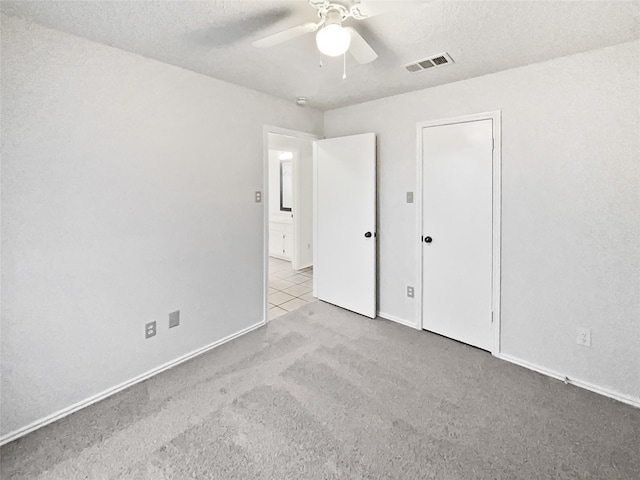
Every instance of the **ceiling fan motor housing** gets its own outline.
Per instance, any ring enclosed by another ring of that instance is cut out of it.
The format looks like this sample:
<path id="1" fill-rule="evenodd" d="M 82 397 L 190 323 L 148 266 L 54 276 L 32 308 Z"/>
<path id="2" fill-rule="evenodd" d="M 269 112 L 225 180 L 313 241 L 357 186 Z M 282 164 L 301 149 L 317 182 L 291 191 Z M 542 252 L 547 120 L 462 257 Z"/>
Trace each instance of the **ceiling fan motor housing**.
<path id="1" fill-rule="evenodd" d="M 336 24 L 341 25 L 342 21 L 344 20 L 344 16 L 343 15 L 340 11 L 336 10 L 328 10 L 326 14 L 325 21 L 325 25 Z"/>
<path id="2" fill-rule="evenodd" d="M 344 20 L 350 16 L 349 10 L 343 5 L 330 3 L 326 3 L 318 9 L 318 16 L 323 20 L 325 24 L 331 24 L 336 23 L 340 24 Z"/>
<path id="3" fill-rule="evenodd" d="M 349 17 L 352 17 L 358 20 L 363 20 L 369 18 L 371 15 L 371 9 L 365 7 L 363 10 L 361 3 L 358 1 L 345 2 L 350 6 L 346 6 L 339 3 L 332 3 L 328 0 L 308 0 L 308 3 L 317 10 L 320 18 L 325 20 L 327 12 L 331 10 L 338 10 L 342 16 L 342 21 Z"/>

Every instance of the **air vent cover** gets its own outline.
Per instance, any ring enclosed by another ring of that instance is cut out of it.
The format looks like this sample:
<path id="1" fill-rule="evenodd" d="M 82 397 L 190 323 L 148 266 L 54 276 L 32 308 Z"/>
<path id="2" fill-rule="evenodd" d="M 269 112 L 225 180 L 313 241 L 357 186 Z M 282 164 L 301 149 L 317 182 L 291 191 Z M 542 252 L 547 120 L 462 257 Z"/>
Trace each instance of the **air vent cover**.
<path id="1" fill-rule="evenodd" d="M 431 68 L 451 64 L 449 63 L 454 63 L 450 56 L 446 52 L 437 55 L 411 62 L 402 66 L 407 69 L 406 70 L 412 73 L 417 73 Z"/>

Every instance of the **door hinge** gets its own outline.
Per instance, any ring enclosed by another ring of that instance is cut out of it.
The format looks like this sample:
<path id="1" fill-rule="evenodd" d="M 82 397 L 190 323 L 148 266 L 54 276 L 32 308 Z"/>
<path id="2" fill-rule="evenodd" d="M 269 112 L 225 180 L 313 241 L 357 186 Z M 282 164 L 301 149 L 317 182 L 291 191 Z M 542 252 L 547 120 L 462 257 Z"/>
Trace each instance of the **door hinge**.
<path id="1" fill-rule="evenodd" d="M 492 138 L 492 152 L 494 151 L 495 147 L 495 138 Z"/>
<path id="2" fill-rule="evenodd" d="M 494 321 L 494 313 L 492 310 L 491 315 L 491 322 L 493 325 Z"/>

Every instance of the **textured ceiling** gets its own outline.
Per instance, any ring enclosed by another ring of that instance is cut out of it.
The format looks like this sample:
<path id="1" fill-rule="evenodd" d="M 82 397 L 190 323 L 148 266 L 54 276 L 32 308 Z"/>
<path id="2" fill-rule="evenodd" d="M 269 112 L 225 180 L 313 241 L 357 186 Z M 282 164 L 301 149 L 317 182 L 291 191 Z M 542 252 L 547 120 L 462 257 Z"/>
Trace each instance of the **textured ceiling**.
<path id="1" fill-rule="evenodd" d="M 348 79 L 342 80 L 342 59 L 326 59 L 321 69 L 313 33 L 267 50 L 252 47 L 251 41 L 298 24 L 316 20 L 316 12 L 303 1 L 143 1 L 51 1 L 1 1 L 1 12 L 28 19 L 46 26 L 293 101 L 299 96 L 308 96 L 310 105 L 325 110 L 404 92 L 425 88 L 632 40 L 639 38 L 640 2 L 560 1 L 396 1 L 400 8 L 390 13 L 359 22 L 348 20 L 381 56 L 373 63 L 359 66 L 347 55 Z M 453 65 L 411 74 L 400 67 L 405 63 L 446 51 L 455 60 Z"/>

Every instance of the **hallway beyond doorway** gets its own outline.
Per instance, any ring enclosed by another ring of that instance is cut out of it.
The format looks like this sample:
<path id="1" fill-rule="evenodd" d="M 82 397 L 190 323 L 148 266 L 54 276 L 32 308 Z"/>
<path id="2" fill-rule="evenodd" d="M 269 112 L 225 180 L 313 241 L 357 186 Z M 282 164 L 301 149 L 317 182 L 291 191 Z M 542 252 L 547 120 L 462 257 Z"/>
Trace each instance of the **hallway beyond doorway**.
<path id="1" fill-rule="evenodd" d="M 298 271 L 292 269 L 291 262 L 273 257 L 269 257 L 269 292 L 268 296 L 269 308 L 269 320 L 276 318 L 305 304 L 313 300 L 312 292 L 313 272 L 313 267 L 309 267 Z"/>

